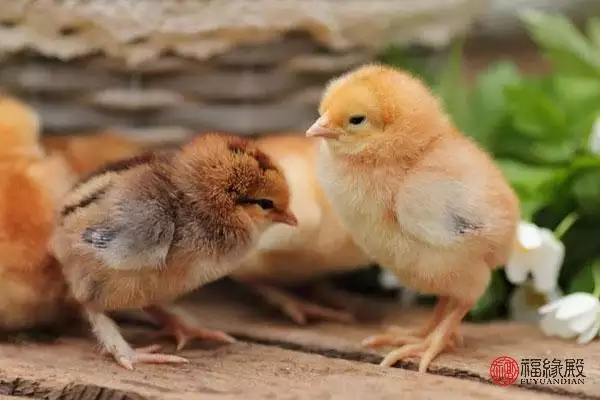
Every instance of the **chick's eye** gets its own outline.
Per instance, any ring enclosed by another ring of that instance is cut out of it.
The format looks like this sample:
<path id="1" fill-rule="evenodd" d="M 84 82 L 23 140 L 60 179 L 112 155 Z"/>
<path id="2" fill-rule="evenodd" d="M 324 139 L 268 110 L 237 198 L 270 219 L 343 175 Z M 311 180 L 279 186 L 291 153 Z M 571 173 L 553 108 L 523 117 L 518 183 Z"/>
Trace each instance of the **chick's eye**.
<path id="1" fill-rule="evenodd" d="M 366 118 L 365 117 L 364 115 L 354 115 L 349 118 L 349 123 L 352 125 L 359 125 L 364 122 Z"/>
<path id="2" fill-rule="evenodd" d="M 266 199 L 258 199 L 256 202 L 261 208 L 267 210 L 272 209 L 274 208 L 274 204 L 273 201 Z"/>

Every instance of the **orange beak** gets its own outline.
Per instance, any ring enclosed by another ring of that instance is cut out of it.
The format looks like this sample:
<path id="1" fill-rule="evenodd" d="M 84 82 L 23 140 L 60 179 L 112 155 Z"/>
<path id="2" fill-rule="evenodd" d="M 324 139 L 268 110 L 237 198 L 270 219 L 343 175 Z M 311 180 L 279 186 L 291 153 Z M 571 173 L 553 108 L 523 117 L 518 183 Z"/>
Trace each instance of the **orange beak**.
<path id="1" fill-rule="evenodd" d="M 320 137 L 324 138 L 335 139 L 339 137 L 340 133 L 333 130 L 330 126 L 330 122 L 326 116 L 322 116 L 316 120 L 314 124 L 306 131 L 306 137 Z"/>
<path id="2" fill-rule="evenodd" d="M 281 223 L 286 224 L 292 226 L 297 226 L 298 222 L 296 216 L 288 209 L 287 211 L 281 212 L 276 211 L 272 213 L 272 221 Z"/>

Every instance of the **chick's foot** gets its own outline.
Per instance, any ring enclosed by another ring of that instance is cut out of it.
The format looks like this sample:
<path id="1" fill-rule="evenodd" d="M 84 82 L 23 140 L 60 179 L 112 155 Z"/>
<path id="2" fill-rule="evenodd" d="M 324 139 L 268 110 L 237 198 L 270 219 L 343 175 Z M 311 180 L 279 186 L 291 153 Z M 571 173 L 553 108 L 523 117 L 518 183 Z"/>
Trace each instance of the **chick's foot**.
<path id="1" fill-rule="evenodd" d="M 380 364 L 384 366 L 391 366 L 403 359 L 413 357 L 420 357 L 419 372 L 426 372 L 432 360 L 445 350 L 450 350 L 460 344 L 461 339 L 457 332 L 460 324 L 470 307 L 456 305 L 451 311 L 444 316 L 441 321 L 426 337 L 422 338 L 415 336 L 409 336 L 402 334 L 387 333 L 369 338 L 363 342 L 367 345 L 398 345 L 402 344 L 403 346 L 387 354 L 387 355 Z"/>
<path id="2" fill-rule="evenodd" d="M 150 306 L 143 309 L 164 326 L 160 335 L 170 336 L 174 336 L 176 341 L 176 351 L 182 350 L 190 340 L 195 339 L 206 340 L 225 343 L 233 343 L 237 342 L 234 338 L 224 332 L 216 330 L 209 330 L 196 326 L 192 323 L 185 321 L 183 317 L 177 315 L 172 311 L 162 306 Z"/>
<path id="3" fill-rule="evenodd" d="M 325 307 L 297 297 L 283 290 L 268 285 L 252 283 L 247 284 L 258 293 L 269 303 L 279 309 L 296 323 L 300 325 L 306 324 L 309 318 L 314 318 L 333 322 L 350 323 L 355 321 L 354 316 L 348 312 Z"/>
<path id="4" fill-rule="evenodd" d="M 178 363 L 187 363 L 190 361 L 185 358 L 169 354 L 155 353 L 160 349 L 160 345 L 152 345 L 146 347 L 133 349 L 133 353 L 128 355 L 116 353 L 111 354 L 117 363 L 121 366 L 129 370 L 134 370 L 134 364 L 139 363 L 157 364 Z M 103 354 L 109 354 L 109 351 L 103 350 Z"/>
<path id="5" fill-rule="evenodd" d="M 413 344 L 422 342 L 441 322 L 448 310 L 449 299 L 443 296 L 438 302 L 428 322 L 423 326 L 417 329 L 407 329 L 396 326 L 392 326 L 388 327 L 387 332 L 383 334 L 371 336 L 362 341 L 362 345 L 366 347 L 377 347 L 393 345 Z M 462 346 L 462 339 L 457 329 L 452 332 L 450 344 L 453 346 Z"/>
<path id="6" fill-rule="evenodd" d="M 120 333 L 116 324 L 103 313 L 84 306 L 83 310 L 89 321 L 93 332 L 102 347 L 101 353 L 107 355 L 111 355 L 119 365 L 129 370 L 133 370 L 136 363 L 185 363 L 189 362 L 187 359 L 173 355 L 154 353 L 161 347 L 156 345 L 149 346 L 133 350 Z"/>

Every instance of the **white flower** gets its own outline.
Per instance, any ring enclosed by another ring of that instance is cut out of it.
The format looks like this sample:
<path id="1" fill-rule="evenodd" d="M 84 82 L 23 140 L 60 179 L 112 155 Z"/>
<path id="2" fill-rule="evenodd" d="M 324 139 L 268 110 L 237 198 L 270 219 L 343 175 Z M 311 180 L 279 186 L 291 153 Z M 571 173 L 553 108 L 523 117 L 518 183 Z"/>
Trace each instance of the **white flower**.
<path id="1" fill-rule="evenodd" d="M 553 290 L 557 287 L 558 276 L 564 259 L 565 248 L 562 242 L 556 238 L 551 230 L 545 228 L 541 228 L 533 224 L 526 222 L 521 222 L 518 227 L 517 238 L 517 242 L 514 251 L 505 267 L 505 272 L 509 281 L 515 284 L 520 284 L 526 281 L 530 273 L 533 278 L 533 283 L 537 292 L 543 293 L 547 293 Z"/>
<path id="2" fill-rule="evenodd" d="M 556 336 L 567 339 L 578 337 L 577 343 L 582 344 L 590 342 L 598 333 L 600 329 L 600 300 L 591 294 L 582 292 L 577 292 L 550 303 L 540 308 L 539 311 L 543 316 L 540 322 L 540 326 L 543 332 L 549 336 Z"/>
<path id="3" fill-rule="evenodd" d="M 588 143 L 590 151 L 595 154 L 600 155 L 600 117 L 598 118 L 597 118 L 593 126 L 591 133 L 589 137 L 589 143 Z"/>
<path id="4" fill-rule="evenodd" d="M 534 324 L 539 324 L 541 317 L 538 311 L 540 307 L 550 302 L 560 299 L 563 295 L 558 287 L 555 289 L 547 293 L 541 293 L 536 291 L 531 282 L 526 282 L 526 283 L 516 288 L 513 292 L 509 301 L 509 308 L 511 319 L 516 321 Z"/>

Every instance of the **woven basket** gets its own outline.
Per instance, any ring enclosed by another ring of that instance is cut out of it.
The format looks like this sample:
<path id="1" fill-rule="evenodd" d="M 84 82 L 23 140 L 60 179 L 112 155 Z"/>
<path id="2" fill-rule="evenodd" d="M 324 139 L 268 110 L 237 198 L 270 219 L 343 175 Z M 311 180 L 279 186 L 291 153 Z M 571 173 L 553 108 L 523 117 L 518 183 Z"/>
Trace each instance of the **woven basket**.
<path id="1" fill-rule="evenodd" d="M 353 0 L 266 0 L 192 1 L 118 0 L 104 1 L 13 0 L 0 2 L 0 87 L 34 106 L 41 114 L 46 132 L 88 131 L 109 128 L 141 132 L 149 138 L 181 140 L 193 131 L 218 130 L 247 134 L 302 130 L 314 120 L 319 96 L 324 84 L 332 77 L 375 58 L 377 53 L 391 43 L 410 45 L 415 44 L 435 49 L 444 48 L 454 36 L 464 31 L 485 2 L 478 0 L 372 0 L 368 2 Z"/>

